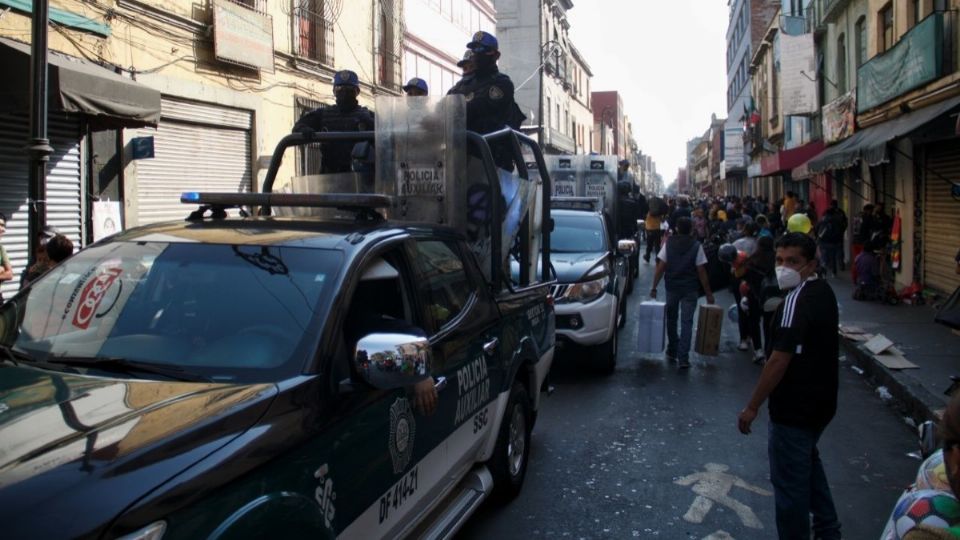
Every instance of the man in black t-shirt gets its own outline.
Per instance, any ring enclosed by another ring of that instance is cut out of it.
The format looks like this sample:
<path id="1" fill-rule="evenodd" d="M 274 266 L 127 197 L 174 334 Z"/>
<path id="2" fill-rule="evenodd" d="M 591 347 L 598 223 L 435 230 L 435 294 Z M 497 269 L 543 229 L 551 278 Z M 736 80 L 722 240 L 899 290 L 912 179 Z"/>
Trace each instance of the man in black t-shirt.
<path id="1" fill-rule="evenodd" d="M 786 234 L 777 244 L 776 261 L 777 280 L 781 289 L 790 291 L 776 313 L 766 364 L 748 405 L 739 415 L 738 426 L 742 433 L 749 434 L 760 407 L 769 398 L 770 420 L 768 446 L 771 481 L 774 485 L 777 527 L 780 539 L 810 538 L 810 516 L 812 512 L 814 537 L 827 540 L 841 538 L 840 525 L 817 447 L 818 439 L 836 413 L 839 371 L 838 304 L 834 293 L 826 281 L 817 278 L 816 246 L 812 238 L 802 233 Z"/>

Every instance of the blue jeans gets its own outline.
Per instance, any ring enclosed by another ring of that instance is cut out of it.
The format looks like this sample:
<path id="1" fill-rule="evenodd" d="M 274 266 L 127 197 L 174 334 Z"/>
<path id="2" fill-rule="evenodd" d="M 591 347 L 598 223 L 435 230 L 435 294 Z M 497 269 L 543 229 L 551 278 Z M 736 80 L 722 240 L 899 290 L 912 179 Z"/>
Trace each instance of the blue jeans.
<path id="1" fill-rule="evenodd" d="M 676 358 L 681 365 L 689 362 L 689 353 L 692 341 L 693 319 L 698 300 L 698 290 L 692 290 L 687 292 L 667 290 L 666 302 L 667 332 L 668 341 L 666 354 L 667 358 Z M 679 315 L 681 326 L 678 339 L 678 317 Z"/>
<path id="2" fill-rule="evenodd" d="M 768 450 L 771 480 L 775 491 L 776 522 L 780 540 L 799 539 L 809 540 L 811 528 L 810 516 L 812 512 L 814 539 L 821 540 L 841 539 L 840 524 L 829 487 L 816 446 L 823 430 L 801 428 L 770 422 L 769 427 Z"/>

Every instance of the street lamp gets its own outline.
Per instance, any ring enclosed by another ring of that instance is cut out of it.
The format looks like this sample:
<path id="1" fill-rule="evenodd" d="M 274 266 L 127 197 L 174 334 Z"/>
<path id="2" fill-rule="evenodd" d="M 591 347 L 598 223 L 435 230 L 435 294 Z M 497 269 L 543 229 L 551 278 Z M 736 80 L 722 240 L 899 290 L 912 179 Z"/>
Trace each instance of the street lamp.
<path id="1" fill-rule="evenodd" d="M 28 264 L 35 262 L 35 253 L 38 247 L 37 238 L 46 221 L 45 195 L 45 182 L 49 157 L 53 152 L 48 136 L 48 32 L 49 4 L 48 0 L 36 0 L 33 4 L 31 57 L 30 110 L 30 138 L 26 149 L 30 159 L 28 186 L 28 243 L 29 249 Z"/>

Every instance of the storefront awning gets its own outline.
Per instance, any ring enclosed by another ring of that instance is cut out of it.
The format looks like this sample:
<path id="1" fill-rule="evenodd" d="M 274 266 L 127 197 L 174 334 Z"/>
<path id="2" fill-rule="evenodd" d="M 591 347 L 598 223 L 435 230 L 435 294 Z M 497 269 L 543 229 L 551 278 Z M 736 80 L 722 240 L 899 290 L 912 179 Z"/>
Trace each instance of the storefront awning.
<path id="1" fill-rule="evenodd" d="M 855 133 L 849 138 L 827 149 L 809 163 L 810 172 L 817 173 L 831 170 L 848 168 L 862 161 L 866 162 L 871 167 L 888 161 L 887 144 L 914 131 L 960 105 L 960 95 L 937 104 L 925 107 Z"/>
<path id="2" fill-rule="evenodd" d="M 785 172 L 790 172 L 794 169 L 822 151 L 825 144 L 821 141 L 815 141 L 792 149 L 782 150 L 772 155 L 764 157 L 761 162 L 761 176 L 771 176 L 781 174 Z"/>
<path id="3" fill-rule="evenodd" d="M 85 114 L 95 129 L 156 126 L 160 117 L 160 93 L 91 62 L 50 50 L 48 72 L 50 103 L 50 109 Z M 9 112 L 29 111 L 30 97 L 30 45 L 0 37 L 0 68 L 9 78 L 0 91 L 0 109 Z"/>

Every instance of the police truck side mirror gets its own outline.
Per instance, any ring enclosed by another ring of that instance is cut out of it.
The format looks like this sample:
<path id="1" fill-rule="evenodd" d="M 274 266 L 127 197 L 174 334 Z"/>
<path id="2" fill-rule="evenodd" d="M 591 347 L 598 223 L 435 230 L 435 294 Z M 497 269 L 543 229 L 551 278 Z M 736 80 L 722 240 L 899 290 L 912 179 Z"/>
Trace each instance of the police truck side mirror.
<path id="1" fill-rule="evenodd" d="M 428 340 L 421 331 L 419 334 L 377 333 L 367 335 L 358 341 L 353 359 L 356 372 L 363 381 L 377 389 L 388 390 L 406 387 L 420 382 L 430 375 L 433 360 L 432 351 Z"/>

